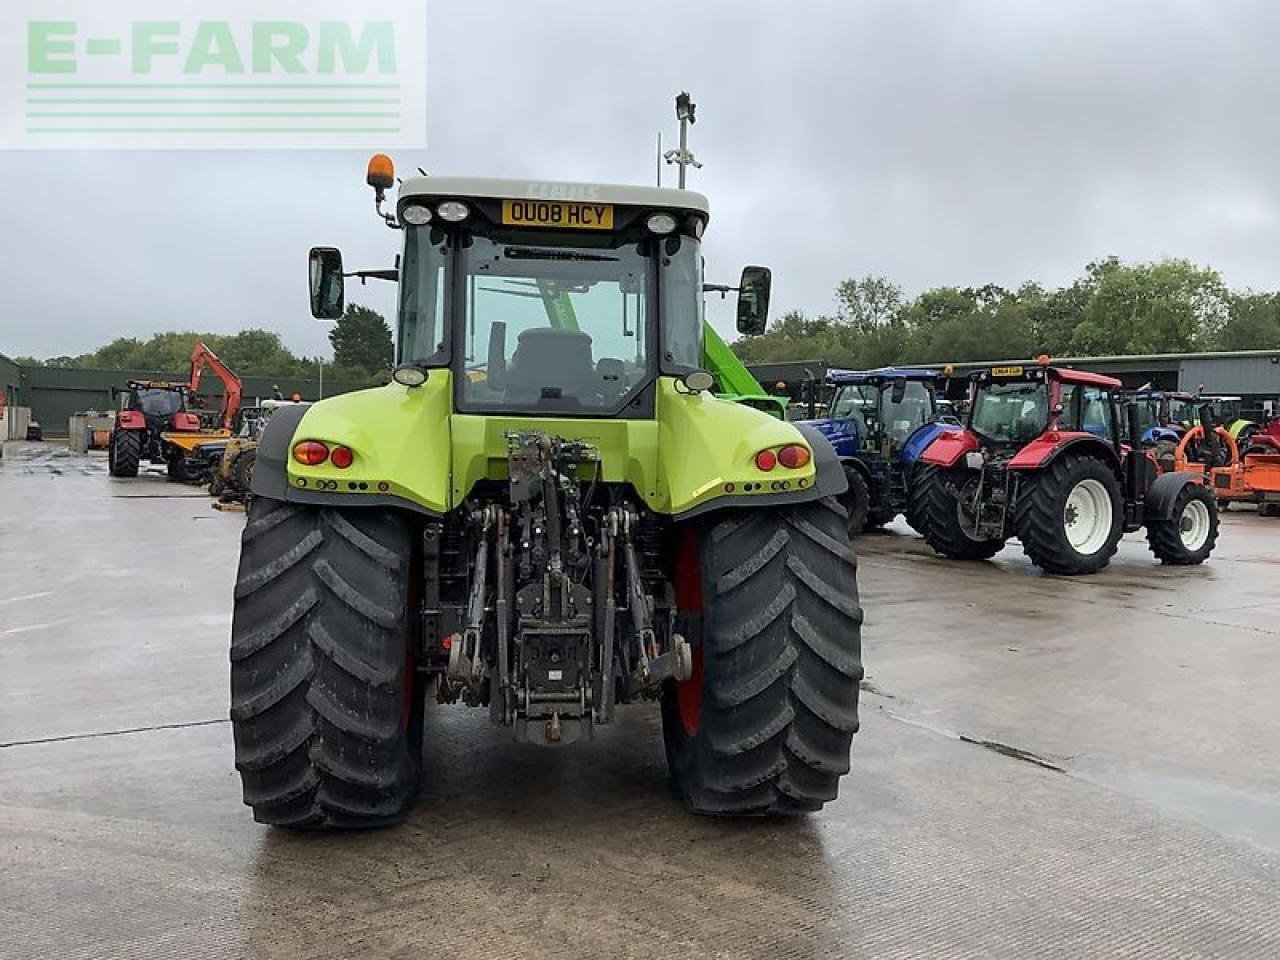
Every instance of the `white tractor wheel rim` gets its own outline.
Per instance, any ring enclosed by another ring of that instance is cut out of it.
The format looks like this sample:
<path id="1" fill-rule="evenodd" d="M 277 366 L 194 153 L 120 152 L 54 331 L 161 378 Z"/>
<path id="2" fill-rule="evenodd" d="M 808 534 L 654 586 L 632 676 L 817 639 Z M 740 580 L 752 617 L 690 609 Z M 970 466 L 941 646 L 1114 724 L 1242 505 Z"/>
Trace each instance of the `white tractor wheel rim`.
<path id="1" fill-rule="evenodd" d="M 1184 547 L 1190 551 L 1196 551 L 1203 547 L 1208 538 L 1210 530 L 1210 515 L 1208 507 L 1200 500 L 1193 499 L 1188 501 L 1182 513 L 1179 524 L 1181 541 Z"/>
<path id="2" fill-rule="evenodd" d="M 1081 555 L 1088 556 L 1101 550 L 1110 536 L 1113 518 L 1113 504 L 1108 491 L 1104 485 L 1096 479 L 1088 478 L 1077 483 L 1069 493 L 1064 509 L 1064 527 L 1069 545 Z"/>

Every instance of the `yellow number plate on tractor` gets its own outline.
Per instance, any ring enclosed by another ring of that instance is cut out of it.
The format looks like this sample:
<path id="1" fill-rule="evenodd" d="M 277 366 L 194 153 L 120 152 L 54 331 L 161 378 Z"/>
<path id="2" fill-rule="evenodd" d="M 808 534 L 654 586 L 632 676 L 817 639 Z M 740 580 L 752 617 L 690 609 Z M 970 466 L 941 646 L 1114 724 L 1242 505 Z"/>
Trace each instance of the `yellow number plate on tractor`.
<path id="1" fill-rule="evenodd" d="M 1024 375 L 1024 368 L 1021 366 L 1006 366 L 1004 367 L 992 367 L 989 374 L 993 377 L 1018 377 Z"/>
<path id="2" fill-rule="evenodd" d="M 569 229 L 610 230 L 614 228 L 614 207 L 610 204 L 588 203 L 548 200 L 503 200 L 502 221 L 504 225 L 545 227 Z"/>

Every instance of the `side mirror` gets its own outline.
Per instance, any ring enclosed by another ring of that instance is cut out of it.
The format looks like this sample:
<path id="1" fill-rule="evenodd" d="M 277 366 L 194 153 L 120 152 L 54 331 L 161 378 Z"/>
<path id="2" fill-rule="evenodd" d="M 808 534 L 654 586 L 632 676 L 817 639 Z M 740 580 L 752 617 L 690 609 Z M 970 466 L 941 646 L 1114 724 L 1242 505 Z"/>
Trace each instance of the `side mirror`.
<path id="1" fill-rule="evenodd" d="M 905 397 L 907 384 L 905 380 L 900 379 L 894 382 L 891 389 L 891 402 L 896 405 L 902 403 Z"/>
<path id="2" fill-rule="evenodd" d="M 318 247 L 311 249 L 309 256 L 309 278 L 311 311 L 314 318 L 321 319 L 336 319 L 342 317 L 345 306 L 345 296 L 342 255 L 337 248 Z"/>
<path id="3" fill-rule="evenodd" d="M 771 272 L 767 267 L 749 266 L 744 268 L 739 285 L 736 325 L 738 332 L 743 335 L 758 335 L 765 332 L 767 324 L 771 286 Z"/>

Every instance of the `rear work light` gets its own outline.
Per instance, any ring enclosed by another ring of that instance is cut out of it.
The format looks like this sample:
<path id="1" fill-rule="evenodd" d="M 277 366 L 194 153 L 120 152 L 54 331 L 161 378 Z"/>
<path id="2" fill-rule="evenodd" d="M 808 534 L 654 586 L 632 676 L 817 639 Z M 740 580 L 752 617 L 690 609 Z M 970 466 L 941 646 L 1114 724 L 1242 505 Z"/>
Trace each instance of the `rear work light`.
<path id="1" fill-rule="evenodd" d="M 790 469 L 797 469 L 805 467 L 809 464 L 811 457 L 809 449 L 801 444 L 792 444 L 783 447 L 778 451 L 777 460 L 784 467 Z"/>
<path id="2" fill-rule="evenodd" d="M 350 448 L 340 445 L 334 447 L 329 455 L 330 462 L 336 467 L 340 469 L 346 469 L 351 466 L 354 459 L 354 455 Z"/>
<path id="3" fill-rule="evenodd" d="M 308 440 L 300 442 L 293 447 L 292 454 L 295 461 L 306 466 L 316 466 L 325 462 L 329 457 L 330 453 L 328 447 L 321 442 Z"/>

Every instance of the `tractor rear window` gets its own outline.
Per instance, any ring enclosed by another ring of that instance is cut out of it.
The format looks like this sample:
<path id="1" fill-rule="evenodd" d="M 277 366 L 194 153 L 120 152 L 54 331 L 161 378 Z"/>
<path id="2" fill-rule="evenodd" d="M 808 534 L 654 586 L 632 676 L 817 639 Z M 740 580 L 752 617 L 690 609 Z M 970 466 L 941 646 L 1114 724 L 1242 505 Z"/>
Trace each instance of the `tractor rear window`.
<path id="1" fill-rule="evenodd" d="M 652 260 L 634 244 L 581 248 L 538 243 L 501 242 L 477 236 L 463 254 L 465 312 L 459 333 L 466 372 L 461 381 L 461 407 L 471 409 L 603 413 L 617 412 L 649 377 L 654 361 L 651 340 Z"/>
<path id="2" fill-rule="evenodd" d="M 1002 442 L 1026 443 L 1036 438 L 1046 429 L 1048 421 L 1047 388 L 1042 382 L 1025 382 L 989 383 L 980 387 L 975 397 L 971 425 L 975 432 L 991 440 Z"/>
<path id="3" fill-rule="evenodd" d="M 183 407 L 182 394 L 177 390 L 154 389 L 137 390 L 134 408 L 149 416 L 168 416 L 182 411 Z"/>

